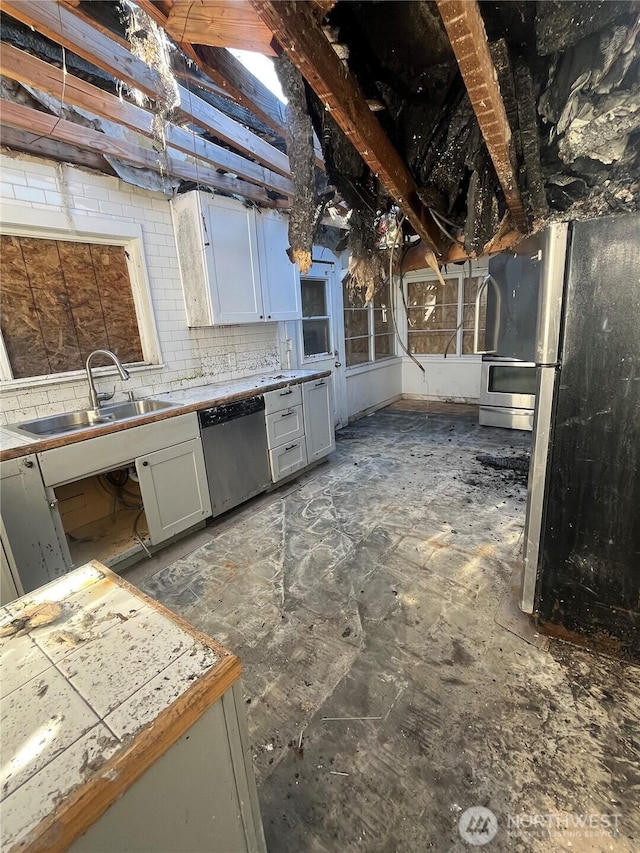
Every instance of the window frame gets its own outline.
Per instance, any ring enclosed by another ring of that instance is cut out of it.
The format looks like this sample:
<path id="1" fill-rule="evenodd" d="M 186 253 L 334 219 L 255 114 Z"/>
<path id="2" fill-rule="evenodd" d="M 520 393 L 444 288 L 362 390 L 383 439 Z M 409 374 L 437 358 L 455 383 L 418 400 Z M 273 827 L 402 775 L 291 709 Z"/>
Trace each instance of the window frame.
<path id="1" fill-rule="evenodd" d="M 301 360 L 302 364 L 325 360 L 334 357 L 334 349 L 332 313 L 331 290 L 329 276 L 323 271 L 312 273 L 313 266 L 306 275 L 300 275 L 300 309 L 301 313 L 300 326 L 300 338 Z M 326 314 L 311 317 L 307 317 L 303 315 L 302 285 L 305 280 L 322 281 L 324 285 L 325 301 L 325 306 Z M 304 330 L 304 323 L 308 320 L 314 321 L 321 320 L 327 321 L 329 351 L 305 355 Z"/>
<path id="2" fill-rule="evenodd" d="M 464 314 L 464 285 L 469 276 L 468 269 L 452 272 L 441 271 L 444 280 L 457 278 L 457 303 L 446 303 L 447 306 L 457 304 L 456 335 L 455 339 L 456 345 L 455 352 L 450 350 L 447 354 L 446 359 L 480 359 L 481 355 L 477 353 L 462 353 L 464 332 L 469 330 L 464 328 L 463 322 Z M 408 324 L 409 296 L 409 284 L 417 282 L 439 282 L 438 276 L 432 271 L 419 270 L 403 275 L 404 294 L 407 311 L 405 319 L 406 346 L 411 352 L 410 341 L 411 331 Z M 471 278 L 481 278 L 487 275 L 488 269 L 486 264 L 472 267 Z M 412 353 L 417 359 L 425 359 L 444 360 L 444 353 Z M 438 333 L 442 330 L 412 330 L 424 334 L 431 332 Z"/>
<path id="3" fill-rule="evenodd" d="M 343 336 L 345 352 L 345 370 L 350 371 L 374 367 L 398 356 L 396 334 L 392 323 L 392 331 L 376 333 L 375 328 L 375 311 L 380 311 L 385 309 L 375 308 L 374 297 L 363 307 L 357 308 L 349 307 L 344 304 L 344 289 L 343 291 Z M 367 312 L 367 335 L 360 335 L 347 337 L 346 330 L 345 315 L 347 311 L 354 312 Z M 353 340 L 363 340 L 366 336 L 368 343 L 368 357 L 367 361 L 351 365 L 347 365 L 347 342 Z M 391 352 L 379 358 L 375 357 L 375 338 L 391 335 Z M 393 311 L 392 301 L 394 297 L 395 288 L 390 283 L 389 290 L 389 311 Z"/>
<path id="4" fill-rule="evenodd" d="M 98 218 L 73 216 L 69 219 L 47 211 L 37 211 L 39 222 L 37 226 L 33 224 L 34 211 L 13 205 L 3 205 L 3 220 L 0 224 L 0 233 L 4 235 L 61 241 L 120 246 L 124 248 L 143 355 L 143 362 L 134 364 L 128 370 L 137 371 L 160 367 L 162 363 L 160 347 L 144 253 L 144 236 L 141 226 L 135 223 L 104 220 Z M 44 383 L 72 381 L 84 376 L 84 370 L 77 370 L 18 378 L 14 378 L 4 339 L 0 332 L 0 380 L 4 389 L 18 389 Z M 116 368 L 107 367 L 97 369 L 107 374 L 114 372 Z"/>

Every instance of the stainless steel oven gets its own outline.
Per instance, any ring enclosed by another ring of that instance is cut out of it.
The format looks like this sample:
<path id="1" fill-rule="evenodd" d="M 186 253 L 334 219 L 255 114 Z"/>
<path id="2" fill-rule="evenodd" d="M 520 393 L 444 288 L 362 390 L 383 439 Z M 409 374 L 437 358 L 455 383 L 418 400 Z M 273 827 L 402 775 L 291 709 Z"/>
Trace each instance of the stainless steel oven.
<path id="1" fill-rule="evenodd" d="M 536 366 L 534 362 L 525 362 L 508 358 L 492 356 L 483 356 L 480 395 L 480 423 L 485 425 L 527 430 L 532 430 L 536 396 Z"/>

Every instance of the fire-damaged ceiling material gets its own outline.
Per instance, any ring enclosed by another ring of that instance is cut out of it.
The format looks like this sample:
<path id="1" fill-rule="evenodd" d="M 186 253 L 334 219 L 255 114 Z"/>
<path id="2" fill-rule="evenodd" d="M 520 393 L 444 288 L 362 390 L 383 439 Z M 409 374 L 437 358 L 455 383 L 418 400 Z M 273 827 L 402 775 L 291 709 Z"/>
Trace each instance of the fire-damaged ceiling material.
<path id="1" fill-rule="evenodd" d="M 331 133 L 323 133 L 317 113 L 314 117 L 332 179 L 344 197 L 362 213 L 373 200 L 384 205 L 384 191 L 371 189 L 378 179 L 414 225 L 419 212 L 394 184 L 394 175 L 383 174 L 370 160 L 376 134 L 363 140 L 348 122 L 363 119 L 357 108 L 359 92 L 407 168 L 421 202 L 428 208 L 449 243 L 463 240 L 466 252 L 478 254 L 499 234 L 505 238 L 515 223 L 523 231 L 540 228 L 550 218 L 566 218 L 637 208 L 640 196 L 639 171 L 640 100 L 637 2 L 568 2 L 513 0 L 498 2 L 376 2 L 339 0 L 322 20 L 322 32 L 314 30 L 313 16 L 305 4 L 252 0 L 252 4 L 272 30 L 322 103 L 355 146 L 364 163 L 356 170 L 348 153 L 342 161 Z M 316 42 L 324 36 L 343 67 L 343 79 L 352 86 L 336 109 L 337 85 L 329 93 L 326 50 Z M 480 26 L 462 30 L 477 9 Z M 482 45 L 482 23 L 488 40 L 488 54 Z M 492 91 L 494 73 L 500 86 L 495 98 Z M 312 114 L 315 97 L 309 93 Z"/>
<path id="2" fill-rule="evenodd" d="M 329 181 L 353 210 L 350 221 L 353 246 L 371 276 L 380 273 L 375 224 L 380 215 L 398 207 L 405 216 L 404 237 L 420 236 L 417 263 L 453 260 L 501 249 L 550 220 L 638 209 L 640 196 L 640 11 L 637 3 L 510 0 L 413 0 L 406 2 L 363 0 L 317 0 L 301 4 L 286 0 L 208 0 L 198 3 L 197 16 L 212 14 L 206 44 L 196 44 L 199 31 L 190 0 L 123 0 L 118 3 L 51 0 L 1 0 L 3 41 L 13 46 L 2 71 L 21 88 L 5 88 L 4 140 L 21 148 L 96 164 L 112 173 L 111 165 L 133 182 L 143 171 L 169 173 L 182 189 L 203 185 L 266 205 L 288 207 L 297 196 L 292 247 L 304 261 L 325 199 L 318 181 L 320 139 Z M 287 129 L 284 107 L 220 45 L 256 36 L 268 54 L 285 54 L 307 83 L 291 88 L 293 135 Z M 292 156 L 290 163 L 282 151 L 286 132 Z M 317 136 L 309 153 L 309 117 Z M 155 25 L 173 31 L 176 43 L 155 29 Z M 121 135 L 110 133 L 110 121 L 123 126 Z M 65 95 L 58 91 L 64 61 Z M 134 102 L 133 89 L 147 98 Z"/>

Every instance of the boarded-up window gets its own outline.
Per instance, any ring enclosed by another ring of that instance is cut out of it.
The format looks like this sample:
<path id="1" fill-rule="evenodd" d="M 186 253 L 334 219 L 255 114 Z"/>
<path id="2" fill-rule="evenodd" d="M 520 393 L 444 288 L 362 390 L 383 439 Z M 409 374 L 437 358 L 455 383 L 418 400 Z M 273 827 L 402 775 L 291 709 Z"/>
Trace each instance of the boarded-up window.
<path id="1" fill-rule="evenodd" d="M 14 379 L 82 369 L 90 351 L 101 348 L 113 351 L 125 365 L 143 361 L 143 353 L 124 248 L 120 246 L 71 242 L 2 235 L 0 261 L 1 329 Z"/>

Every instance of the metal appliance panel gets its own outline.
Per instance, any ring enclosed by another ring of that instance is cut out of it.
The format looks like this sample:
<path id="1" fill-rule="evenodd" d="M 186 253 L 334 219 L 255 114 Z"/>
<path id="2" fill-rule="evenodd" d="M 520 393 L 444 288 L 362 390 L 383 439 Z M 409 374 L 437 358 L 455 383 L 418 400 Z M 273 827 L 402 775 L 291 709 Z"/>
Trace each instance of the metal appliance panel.
<path id="1" fill-rule="evenodd" d="M 605 637 L 620 651 L 640 655 L 640 525 L 637 520 L 640 497 L 640 294 L 637 283 L 640 265 L 640 214 L 573 223 L 561 338 L 561 366 L 555 396 L 540 545 L 539 573 L 534 606 L 542 625 L 556 625 L 563 631 L 594 638 Z"/>
<path id="2" fill-rule="evenodd" d="M 200 413 L 202 440 L 213 516 L 219 515 L 267 489 L 271 482 L 263 398 L 253 398 L 247 401 L 239 401 L 245 406 L 235 406 L 231 420 L 224 420 L 224 406 Z M 260 399 L 261 405 L 257 410 L 249 411 L 256 406 L 252 400 Z M 251 413 L 242 414 L 243 409 Z"/>
<path id="3" fill-rule="evenodd" d="M 558 362 L 560 328 L 562 313 L 568 233 L 568 223 L 561 223 L 547 227 L 544 236 L 542 275 L 539 297 L 537 339 L 535 357 L 536 363 L 540 365 L 554 365 Z"/>
<path id="4" fill-rule="evenodd" d="M 537 367 L 537 403 L 533 424 L 533 440 L 530 461 L 528 484 L 528 496 L 524 540 L 524 564 L 520 598 L 520 609 L 526 613 L 533 613 L 538 566 L 540 541 L 551 428 L 557 369 L 552 367 Z"/>
<path id="5" fill-rule="evenodd" d="M 482 361 L 481 374 L 480 401 L 481 406 L 489 406 L 508 407 L 516 409 L 535 409 L 535 373 L 536 365 L 532 362 L 521 362 L 510 359 L 485 356 Z M 522 389 L 522 385 L 531 385 L 531 393 L 519 393 L 518 388 Z"/>
<path id="6" fill-rule="evenodd" d="M 529 431 L 533 430 L 534 416 L 534 409 L 517 409 L 513 408 L 492 406 L 486 407 L 481 406 L 479 412 L 479 421 L 480 425 L 522 430 Z"/>
<path id="7" fill-rule="evenodd" d="M 540 237 L 536 235 L 519 244 L 513 252 L 505 252 L 491 258 L 489 262 L 489 275 L 492 280 L 487 287 L 486 345 L 485 350 L 498 356 L 532 363 L 535 359 L 536 335 L 540 278 L 542 265 Z"/>

